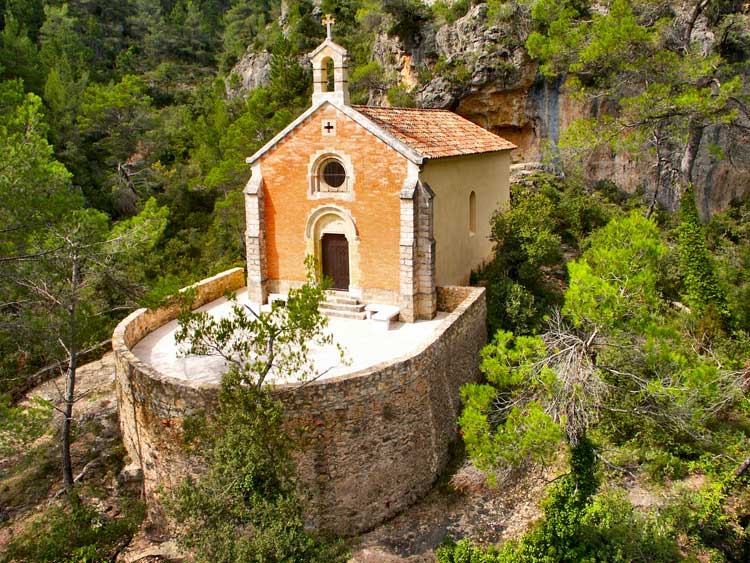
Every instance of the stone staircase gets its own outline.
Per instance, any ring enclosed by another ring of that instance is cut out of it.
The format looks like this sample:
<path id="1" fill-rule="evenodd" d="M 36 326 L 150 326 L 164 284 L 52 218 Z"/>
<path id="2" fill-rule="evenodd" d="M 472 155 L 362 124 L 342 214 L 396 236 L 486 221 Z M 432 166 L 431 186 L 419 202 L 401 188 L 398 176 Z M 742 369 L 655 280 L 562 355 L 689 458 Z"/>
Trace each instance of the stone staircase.
<path id="1" fill-rule="evenodd" d="M 336 317 L 349 319 L 362 320 L 366 318 L 365 306 L 359 299 L 351 297 L 348 293 L 340 291 L 330 290 L 326 292 L 326 298 L 319 307 L 319 311 L 323 314 L 330 317 Z"/>

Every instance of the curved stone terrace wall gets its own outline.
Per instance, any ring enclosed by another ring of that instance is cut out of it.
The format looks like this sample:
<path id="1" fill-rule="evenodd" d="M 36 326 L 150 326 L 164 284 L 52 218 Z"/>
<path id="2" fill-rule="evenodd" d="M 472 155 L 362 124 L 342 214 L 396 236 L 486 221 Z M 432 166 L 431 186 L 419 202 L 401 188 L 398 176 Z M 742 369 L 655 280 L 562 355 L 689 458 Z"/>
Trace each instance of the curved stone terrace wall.
<path id="1" fill-rule="evenodd" d="M 300 384 L 278 385 L 273 390 L 285 405 L 288 428 L 303 438 L 297 460 L 299 474 L 307 496 L 308 525 L 344 536 L 368 530 L 409 506 L 430 489 L 447 463 L 449 443 L 457 436 L 456 420 L 460 409 L 459 387 L 478 378 L 479 351 L 486 341 L 486 306 L 483 288 L 451 287 L 438 289 L 438 310 L 449 312 L 431 339 L 406 356 L 338 377 Z M 218 385 L 169 378 L 138 359 L 130 350 L 143 336 L 176 317 L 178 310 L 174 307 L 154 311 L 138 310 L 119 324 L 113 336 L 120 421 L 125 446 L 133 461 L 142 467 L 150 518 L 157 525 L 163 522 L 158 500 L 160 487 L 170 488 L 188 475 L 200 473 L 199 463 L 184 450 L 182 424 L 185 417 L 203 410 L 209 413 L 216 400 Z M 195 308 L 245 284 L 241 270 L 233 270 L 197 284 Z"/>

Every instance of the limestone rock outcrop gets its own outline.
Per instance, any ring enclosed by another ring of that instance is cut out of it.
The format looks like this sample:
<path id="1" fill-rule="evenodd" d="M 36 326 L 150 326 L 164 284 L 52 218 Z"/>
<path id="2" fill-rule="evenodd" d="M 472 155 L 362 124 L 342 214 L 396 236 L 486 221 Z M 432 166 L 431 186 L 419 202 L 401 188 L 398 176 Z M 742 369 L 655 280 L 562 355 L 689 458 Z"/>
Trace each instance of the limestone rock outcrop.
<path id="1" fill-rule="evenodd" d="M 232 69 L 229 74 L 230 78 L 230 92 L 235 93 L 247 91 L 251 91 L 263 86 L 267 85 L 270 79 L 270 62 L 271 54 L 265 51 L 258 52 L 248 51 L 237 63 Z M 239 84 L 233 84 L 231 80 L 238 80 Z"/>
<path id="2" fill-rule="evenodd" d="M 562 133 L 575 118 L 595 116 L 601 108 L 583 104 L 571 98 L 562 79 L 551 81 L 540 76 L 535 62 L 529 59 L 524 45 L 531 28 L 530 19 L 521 2 L 505 2 L 500 8 L 506 11 L 500 18 L 490 18 L 487 5 L 483 2 L 472 6 L 464 16 L 451 23 L 437 25 L 433 20 L 423 24 L 409 48 L 398 37 L 388 36 L 389 21 L 384 17 L 374 41 L 372 56 L 383 70 L 386 77 L 395 77 L 404 89 L 411 90 L 417 105 L 421 107 L 448 108 L 515 143 L 519 147 L 513 154 L 514 163 L 537 163 L 556 148 Z M 750 196 L 750 133 L 724 124 L 705 129 L 693 173 L 699 209 L 703 217 L 724 209 L 734 198 Z M 583 164 L 584 173 L 590 181 L 611 181 L 627 192 L 651 195 L 655 190 L 654 162 L 607 150 L 599 150 L 589 156 Z M 246 89 L 256 87 L 268 78 L 268 55 L 250 54 L 236 65 Z M 703 18 L 698 18 L 692 38 L 708 53 L 716 39 Z M 660 189 L 657 200 L 665 209 L 675 209 L 680 195 L 668 189 Z M 368 102 L 373 105 L 388 105 L 385 91 L 371 92 Z M 677 10 L 678 27 L 682 14 Z"/>

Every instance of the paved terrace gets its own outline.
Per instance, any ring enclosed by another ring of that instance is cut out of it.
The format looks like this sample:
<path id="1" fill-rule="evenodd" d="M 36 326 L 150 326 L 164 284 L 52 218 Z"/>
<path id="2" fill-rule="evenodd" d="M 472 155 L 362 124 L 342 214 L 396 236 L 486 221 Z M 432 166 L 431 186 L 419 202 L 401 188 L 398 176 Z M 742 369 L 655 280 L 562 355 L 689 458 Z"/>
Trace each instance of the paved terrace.
<path id="1" fill-rule="evenodd" d="M 376 321 L 330 318 L 327 329 L 333 336 L 334 341 L 343 347 L 348 364 L 342 364 L 339 353 L 335 346 L 315 347 L 311 349 L 311 358 L 317 371 L 324 374 L 320 379 L 340 376 L 358 371 L 386 361 L 392 360 L 414 351 L 429 341 L 448 313 L 438 312 L 434 320 L 411 323 L 391 323 L 391 329 L 386 331 L 382 323 Z M 137 357 L 165 375 L 187 380 L 218 384 L 222 375 L 229 367 L 221 357 L 185 355 L 174 339 L 178 326 L 177 320 L 173 320 L 143 338 L 132 350 Z M 230 313 L 231 306 L 227 299 L 222 297 L 203 306 L 197 311 L 205 311 L 218 318 Z M 259 306 L 248 301 L 246 287 L 236 293 L 238 303 L 249 304 L 257 311 Z M 281 378 L 277 376 L 273 379 L 277 382 L 291 381 L 295 378 Z"/>

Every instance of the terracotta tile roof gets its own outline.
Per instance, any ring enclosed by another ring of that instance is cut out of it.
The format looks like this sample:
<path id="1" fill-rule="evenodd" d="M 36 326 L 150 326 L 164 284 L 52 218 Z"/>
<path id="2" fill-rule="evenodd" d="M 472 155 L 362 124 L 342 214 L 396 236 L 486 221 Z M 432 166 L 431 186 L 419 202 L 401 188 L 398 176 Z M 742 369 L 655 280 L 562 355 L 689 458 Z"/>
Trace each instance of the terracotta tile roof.
<path id="1" fill-rule="evenodd" d="M 460 116 L 448 110 L 404 108 L 387 108 L 364 106 L 352 106 L 356 110 L 390 133 L 400 141 L 429 158 L 438 158 L 507 150 L 517 148 L 514 144 L 490 132 Z"/>

